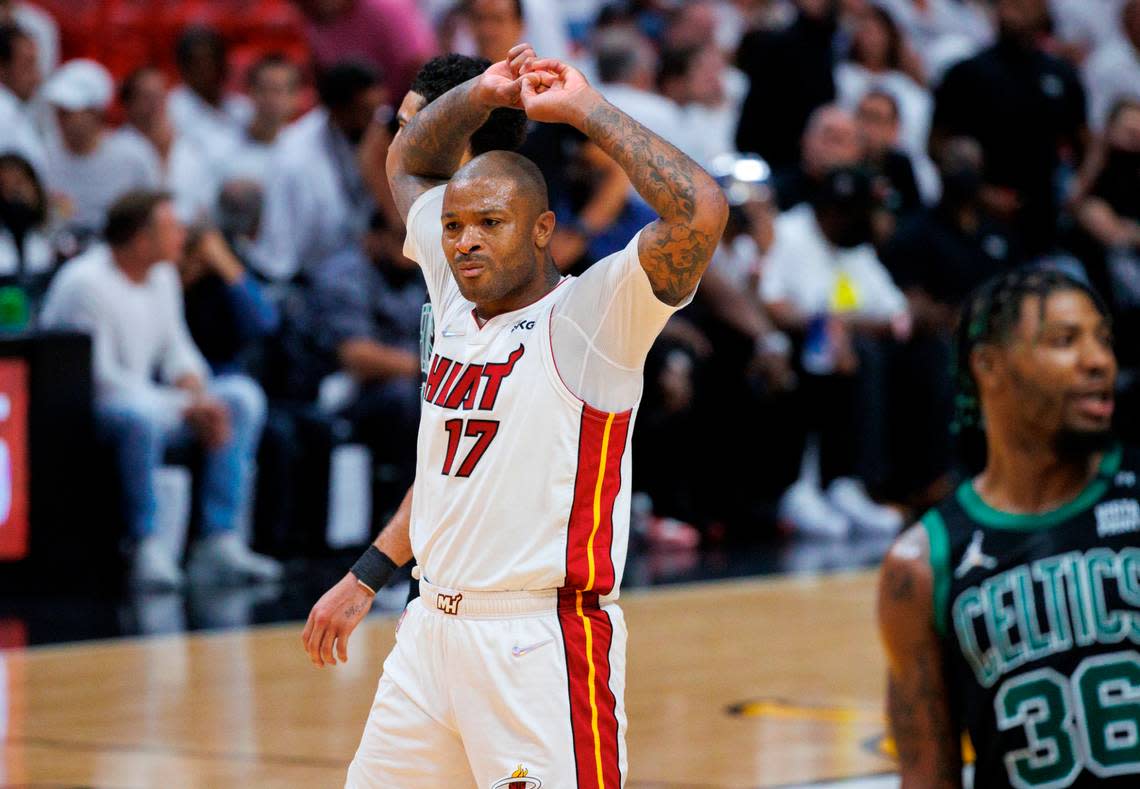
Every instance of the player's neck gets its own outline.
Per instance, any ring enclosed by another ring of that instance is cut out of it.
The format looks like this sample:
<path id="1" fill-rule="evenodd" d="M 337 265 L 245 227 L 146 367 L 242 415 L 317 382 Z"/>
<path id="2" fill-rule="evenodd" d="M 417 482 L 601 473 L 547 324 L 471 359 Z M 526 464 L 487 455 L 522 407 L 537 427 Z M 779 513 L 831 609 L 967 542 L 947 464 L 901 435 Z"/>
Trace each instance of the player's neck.
<path id="1" fill-rule="evenodd" d="M 988 447 L 987 466 L 973 483 L 977 492 L 989 505 L 1004 512 L 1028 514 L 1047 512 L 1065 504 L 1077 496 L 1095 475 L 1103 453 L 1097 452 L 1081 457 L 1065 457 L 1050 445 L 1022 443 L 1013 441 L 990 441 Z"/>

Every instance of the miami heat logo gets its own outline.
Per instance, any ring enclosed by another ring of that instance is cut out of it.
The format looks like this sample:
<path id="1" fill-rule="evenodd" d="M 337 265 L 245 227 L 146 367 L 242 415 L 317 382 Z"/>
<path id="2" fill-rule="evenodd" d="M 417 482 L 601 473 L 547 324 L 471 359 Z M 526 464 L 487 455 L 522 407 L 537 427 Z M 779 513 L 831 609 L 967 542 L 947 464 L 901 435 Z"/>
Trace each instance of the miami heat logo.
<path id="1" fill-rule="evenodd" d="M 539 789 L 542 785 L 542 781 L 537 778 L 529 776 L 529 772 L 520 764 L 510 776 L 502 779 L 495 783 L 491 789 Z"/>

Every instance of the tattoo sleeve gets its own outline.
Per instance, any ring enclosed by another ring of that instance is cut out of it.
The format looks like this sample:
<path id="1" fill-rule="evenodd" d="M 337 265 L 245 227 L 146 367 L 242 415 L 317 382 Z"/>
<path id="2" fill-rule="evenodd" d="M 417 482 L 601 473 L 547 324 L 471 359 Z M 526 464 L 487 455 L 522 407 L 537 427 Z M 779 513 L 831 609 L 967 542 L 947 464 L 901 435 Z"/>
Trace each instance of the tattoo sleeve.
<path id="1" fill-rule="evenodd" d="M 716 182 L 688 156 L 632 118 L 603 100 L 586 115 L 583 129 L 589 138 L 621 166 L 638 192 L 661 218 L 643 231 L 639 247 L 641 262 L 658 297 L 674 306 L 693 290 L 707 267 L 724 228 L 727 216 L 727 205 Z"/>
<path id="2" fill-rule="evenodd" d="M 391 145 L 387 162 L 389 183 L 401 217 L 406 220 L 408 212 L 418 196 L 425 191 L 448 180 L 458 168 L 471 136 L 490 116 L 490 108 L 478 104 L 472 98 L 472 90 L 477 81 L 477 77 L 454 88 L 419 111 L 395 139 Z"/>
<path id="3" fill-rule="evenodd" d="M 880 622 L 889 661 L 886 704 L 891 733 L 897 749 L 903 788 L 961 789 L 961 757 L 959 729 L 951 709 L 942 666 L 941 643 L 932 626 L 932 593 L 929 575 L 917 573 L 914 563 L 887 558 L 882 571 L 879 593 Z"/>

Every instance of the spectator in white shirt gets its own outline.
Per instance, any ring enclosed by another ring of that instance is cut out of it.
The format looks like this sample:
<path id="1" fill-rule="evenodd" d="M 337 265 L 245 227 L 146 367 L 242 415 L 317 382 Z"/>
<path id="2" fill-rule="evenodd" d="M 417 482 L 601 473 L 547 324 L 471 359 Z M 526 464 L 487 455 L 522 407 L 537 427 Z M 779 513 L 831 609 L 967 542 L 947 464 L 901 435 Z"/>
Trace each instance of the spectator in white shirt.
<path id="1" fill-rule="evenodd" d="M 761 296 L 777 326 L 802 342 L 802 391 L 804 428 L 809 437 L 802 476 L 783 496 L 779 514 L 796 529 L 812 535 L 843 536 L 854 526 L 874 532 L 893 533 L 904 524 L 896 512 L 871 502 L 859 477 L 858 458 L 865 455 L 863 444 L 868 443 L 881 447 L 882 435 L 871 435 L 883 427 L 881 390 L 885 382 L 868 373 L 864 361 L 875 357 L 875 339 L 885 336 L 902 339 L 909 335 L 910 323 L 907 302 L 870 245 L 872 197 L 870 180 L 858 169 L 842 168 L 829 172 L 810 203 L 799 205 L 776 219 L 775 240 L 761 275 Z"/>
<path id="2" fill-rule="evenodd" d="M 269 279 L 287 280 L 320 264 L 336 252 L 359 244 L 374 206 L 362 176 L 357 152 L 364 133 L 376 112 L 388 97 L 375 72 L 363 64 L 346 63 L 333 67 L 319 77 L 318 88 L 322 104 L 281 134 L 272 158 L 270 176 L 265 187 L 265 199 L 258 242 L 252 251 L 253 265 Z"/>
<path id="3" fill-rule="evenodd" d="M 300 100 L 301 76 L 298 66 L 282 54 L 269 54 L 256 61 L 247 72 L 246 82 L 253 109 L 253 117 L 244 131 L 239 147 L 227 158 L 222 175 L 222 183 L 232 180 L 243 180 L 264 184 L 268 177 L 273 149 L 280 133 L 297 114 Z"/>
<path id="4" fill-rule="evenodd" d="M 1090 128 L 1098 132 L 1103 131 L 1110 109 L 1122 98 L 1140 98 L 1140 0 L 1129 0 L 1120 12 L 1121 30 L 1123 34 L 1112 39 L 1098 48 L 1085 62 L 1083 71 L 1084 81 L 1088 95 L 1088 117 Z"/>
<path id="5" fill-rule="evenodd" d="M 0 153 L 7 152 L 17 153 L 30 161 L 42 176 L 46 171 L 46 153 L 43 141 L 36 123 L 31 103 L 41 82 L 37 61 L 37 44 L 30 34 L 16 25 L 0 24 Z"/>
<path id="6" fill-rule="evenodd" d="M 658 81 L 661 93 L 678 105 L 682 127 L 693 130 L 688 139 L 675 144 L 684 152 L 707 169 L 717 156 L 736 153 L 735 134 L 748 84 L 743 75 L 728 66 L 721 51 L 711 42 L 668 49 L 662 55 Z"/>
<path id="7" fill-rule="evenodd" d="M 179 219 L 187 224 L 207 220 L 211 216 L 219 188 L 202 151 L 186 137 L 177 133 L 169 118 L 166 105 L 167 80 L 160 70 L 150 66 L 138 69 L 127 76 L 120 89 L 120 98 L 127 120 L 114 135 L 137 148 L 147 160 L 152 183 L 172 192 Z"/>
<path id="8" fill-rule="evenodd" d="M 36 43 L 40 77 L 45 80 L 54 70 L 58 63 L 59 53 L 59 29 L 54 19 L 48 12 L 37 6 L 29 3 L 10 0 L 0 0 L 0 24 L 15 24 L 27 33 Z"/>
<path id="9" fill-rule="evenodd" d="M 144 150 L 139 145 L 115 136 L 105 124 L 104 114 L 113 97 L 113 82 L 107 70 L 95 61 L 76 59 L 61 66 L 43 88 L 43 99 L 55 109 L 60 133 L 48 146 L 47 185 L 65 226 L 81 240 L 90 238 L 101 230 L 109 207 L 116 199 L 132 189 L 158 186 Z"/>
<path id="10" fill-rule="evenodd" d="M 174 588 L 184 581 L 178 562 L 156 534 L 154 472 L 161 465 L 166 447 L 193 440 L 204 448 L 201 539 L 192 547 L 188 570 L 192 582 L 223 583 L 280 578 L 281 568 L 277 562 L 250 552 L 236 529 L 252 488 L 250 478 L 265 416 L 265 396 L 252 380 L 235 375 L 211 380 L 207 364 L 190 338 L 183 314 L 179 275 L 172 261 L 180 254 L 186 235 L 167 193 L 140 191 L 126 194 L 111 207 L 106 223 L 106 245 L 97 245 L 64 266 L 49 291 L 43 319 L 46 326 L 78 329 L 92 335 L 98 427 L 115 443 L 119 456 L 130 531 L 135 541 L 130 579 L 136 586 Z"/>
<path id="11" fill-rule="evenodd" d="M 177 133 L 187 138 L 219 164 L 238 146 L 252 116 L 251 102 L 244 96 L 224 92 L 229 73 L 228 53 L 225 41 L 220 34 L 209 28 L 196 27 L 186 30 L 177 41 L 175 56 L 182 84 L 170 92 L 168 100 L 168 113 Z"/>
<path id="12" fill-rule="evenodd" d="M 634 28 L 615 27 L 600 32 L 594 42 L 599 88 L 606 99 L 654 132 L 664 137 L 679 147 L 684 147 L 687 130 L 681 123 L 680 109 L 674 102 L 656 92 L 658 57 L 655 49 L 648 39 Z"/>
<path id="13" fill-rule="evenodd" d="M 947 69 L 958 61 L 971 57 L 994 41 L 995 31 L 987 15 L 986 4 L 975 0 L 875 0 L 875 4 L 886 9 L 904 33 L 909 42 L 922 61 L 928 83 L 933 86 L 937 84 Z"/>

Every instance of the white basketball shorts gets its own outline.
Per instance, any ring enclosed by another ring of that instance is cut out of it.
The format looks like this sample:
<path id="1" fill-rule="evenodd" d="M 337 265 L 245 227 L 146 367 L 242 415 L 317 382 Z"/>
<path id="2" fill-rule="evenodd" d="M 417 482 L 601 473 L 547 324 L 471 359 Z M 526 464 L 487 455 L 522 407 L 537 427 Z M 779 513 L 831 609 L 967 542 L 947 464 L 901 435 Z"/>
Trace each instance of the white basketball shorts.
<path id="1" fill-rule="evenodd" d="M 409 605 L 397 630 L 397 642 L 386 662 L 360 744 L 348 771 L 347 789 L 621 789 L 627 772 L 624 701 L 626 629 L 621 609 L 615 604 L 600 605 L 596 594 L 565 589 L 536 592 L 463 592 L 436 587 L 421 581 L 421 597 Z"/>

